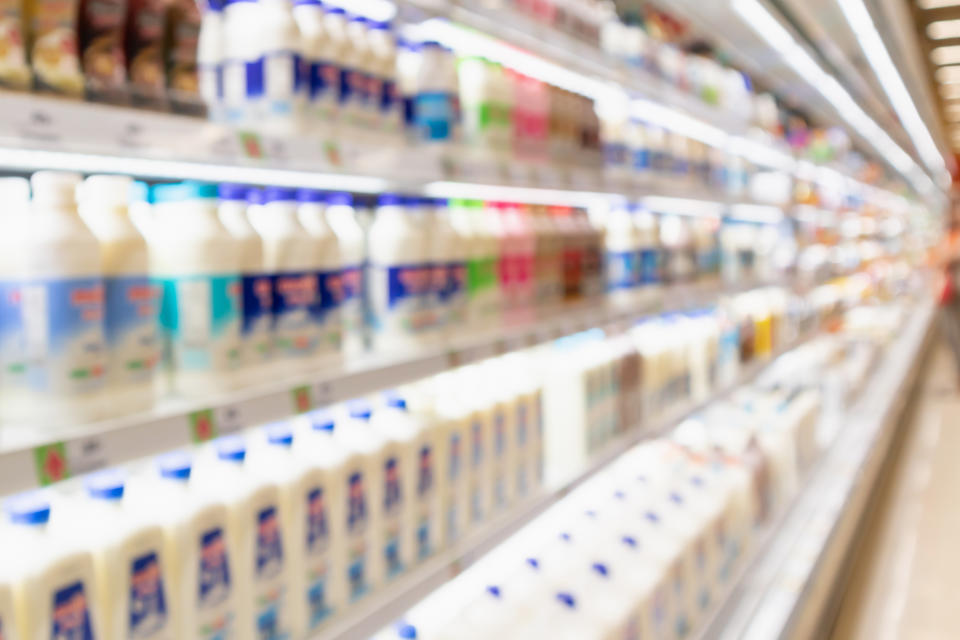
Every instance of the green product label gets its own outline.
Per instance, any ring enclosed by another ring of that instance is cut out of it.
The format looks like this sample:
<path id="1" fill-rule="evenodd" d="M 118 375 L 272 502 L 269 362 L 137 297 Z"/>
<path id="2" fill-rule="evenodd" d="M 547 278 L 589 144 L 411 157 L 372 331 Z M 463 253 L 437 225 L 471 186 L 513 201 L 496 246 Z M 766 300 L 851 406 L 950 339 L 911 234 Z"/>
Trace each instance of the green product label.
<path id="1" fill-rule="evenodd" d="M 467 289 L 469 294 L 472 295 L 496 286 L 498 281 L 497 272 L 497 263 L 495 258 L 481 258 L 468 261 L 467 266 Z"/>
<path id="2" fill-rule="evenodd" d="M 309 386 L 300 386 L 291 390 L 292 399 L 295 413 L 304 413 L 311 410 L 313 405 Z"/>
<path id="3" fill-rule="evenodd" d="M 238 275 L 201 275 L 157 280 L 162 292 L 159 323 L 164 339 L 164 351 L 169 366 L 181 371 L 222 371 L 235 369 L 240 363 L 240 334 L 241 280 Z"/>
<path id="4" fill-rule="evenodd" d="M 39 446 L 34 449 L 34 458 L 38 481 L 41 486 L 47 486 L 70 477 L 70 473 L 65 444 L 61 441 L 47 445 Z"/>
<path id="5" fill-rule="evenodd" d="M 212 409 L 202 409 L 194 412 L 188 415 L 191 434 L 191 440 L 196 444 L 207 442 L 217 437 L 217 431 L 214 418 L 214 414 Z"/>

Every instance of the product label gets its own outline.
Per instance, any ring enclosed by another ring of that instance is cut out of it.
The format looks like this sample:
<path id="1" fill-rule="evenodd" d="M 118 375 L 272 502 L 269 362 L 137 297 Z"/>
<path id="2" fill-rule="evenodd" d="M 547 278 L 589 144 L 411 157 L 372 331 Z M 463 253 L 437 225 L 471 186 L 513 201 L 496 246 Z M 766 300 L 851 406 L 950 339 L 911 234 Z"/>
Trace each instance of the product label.
<path id="1" fill-rule="evenodd" d="M 492 257 L 487 257 L 468 261 L 467 266 L 467 289 L 471 297 L 482 291 L 496 287 L 498 280 L 498 267 L 497 260 Z"/>
<path id="2" fill-rule="evenodd" d="M 234 275 L 219 276 L 189 276 L 178 278 L 161 279 L 162 299 L 160 310 L 160 325 L 165 344 L 166 357 L 174 370 L 189 371 L 233 371 L 240 365 L 240 311 L 241 279 Z"/>
<path id="3" fill-rule="evenodd" d="M 328 568 L 324 555 L 329 549 L 329 529 L 327 509 L 323 488 L 316 487 L 308 492 L 306 500 L 306 549 L 310 565 L 307 571 L 307 601 L 309 609 L 308 616 L 310 628 L 315 628 L 332 614 L 332 610 L 327 600 L 327 590 Z"/>
<path id="4" fill-rule="evenodd" d="M 159 345 L 157 323 L 157 293 L 146 276 L 109 278 L 105 280 L 106 307 L 105 340 L 111 356 L 111 379 L 121 384 L 143 382 L 151 379 L 159 357 Z"/>
<path id="5" fill-rule="evenodd" d="M 421 560 L 431 555 L 433 551 L 430 542 L 431 501 L 434 485 L 433 454 L 432 448 L 428 445 L 422 445 L 418 453 L 417 497 L 419 505 L 419 518 L 417 526 L 417 557 Z"/>
<path id="6" fill-rule="evenodd" d="M 416 333 L 425 328 L 429 323 L 428 307 L 431 288 L 431 270 L 428 265 L 402 265 L 387 267 L 371 266 L 370 286 L 372 323 L 374 329 L 379 331 L 392 330 L 407 333 Z"/>
<path id="7" fill-rule="evenodd" d="M 632 156 L 633 169 L 640 171 L 646 171 L 652 168 L 651 155 L 649 149 L 645 148 L 635 149 Z"/>
<path id="8" fill-rule="evenodd" d="M 316 273 L 296 272 L 287 272 L 272 275 L 274 297 L 273 316 L 273 328 L 276 346 L 281 353 L 290 356 L 301 356 L 313 353 L 317 346 L 318 338 L 311 312 L 319 297 L 319 285 Z"/>
<path id="9" fill-rule="evenodd" d="M 323 336 L 326 347 L 335 350 L 339 349 L 342 337 L 341 316 L 341 310 L 345 295 L 342 271 L 321 271 L 316 274 L 318 291 L 315 301 L 310 310 L 314 323 L 323 329 Z"/>
<path id="10" fill-rule="evenodd" d="M 528 409 L 525 402 L 521 402 L 517 404 L 516 425 L 517 443 L 518 449 L 522 449 L 526 446 L 528 439 Z"/>
<path id="11" fill-rule="evenodd" d="M 660 252 L 656 249 L 648 248 L 646 249 L 641 249 L 639 253 L 640 277 L 640 281 L 642 285 L 657 284 L 661 282 L 661 265 Z"/>
<path id="12" fill-rule="evenodd" d="M 260 511 L 257 517 L 257 529 L 256 574 L 258 580 L 274 578 L 281 573 L 283 566 L 283 552 L 279 521 L 276 507 L 271 506 Z"/>
<path id="13" fill-rule="evenodd" d="M 214 528 L 202 534 L 200 541 L 200 552 L 198 580 L 198 609 L 203 610 L 209 610 L 226 601 L 230 593 L 231 581 L 225 536 L 223 530 L 219 528 Z"/>
<path id="14" fill-rule="evenodd" d="M 633 288 L 641 281 L 641 266 L 638 252 L 632 251 L 607 251 L 605 257 L 607 280 L 607 291 L 614 291 Z"/>
<path id="15" fill-rule="evenodd" d="M 22 327 L 28 364 L 28 384 L 36 391 L 70 394 L 89 392 L 102 387 L 105 378 L 106 350 L 104 335 L 104 288 L 101 279 L 84 278 L 52 281 L 32 281 L 24 284 L 20 290 Z"/>
<path id="16" fill-rule="evenodd" d="M 440 303 L 449 309 L 451 325 L 462 320 L 463 308 L 466 298 L 467 267 L 465 262 L 452 262 L 446 264 L 444 270 L 445 280 L 439 296 Z"/>
<path id="17" fill-rule="evenodd" d="M 399 98 L 396 82 L 388 78 L 381 81 L 379 100 L 379 107 L 382 114 L 387 114 L 393 111 L 398 104 Z"/>
<path id="18" fill-rule="evenodd" d="M 336 96 L 339 77 L 339 71 L 336 66 L 328 62 L 320 60 L 315 60 L 309 63 L 308 79 L 309 95 L 311 101 L 324 101 Z"/>
<path id="19" fill-rule="evenodd" d="M 471 426 L 472 446 L 471 450 L 472 452 L 471 458 L 473 467 L 476 468 L 482 465 L 484 458 L 484 450 L 482 429 L 482 425 L 480 421 L 474 421 Z"/>
<path id="20" fill-rule="evenodd" d="M 390 457 L 384 463 L 384 555 L 387 577 L 393 577 L 402 572 L 404 568 L 400 555 L 400 532 L 401 524 L 400 519 L 402 507 L 402 492 L 401 488 L 399 463 L 396 457 Z"/>
<path id="21" fill-rule="evenodd" d="M 51 640 L 94 640 L 88 601 L 83 582 L 76 582 L 58 589 L 53 595 Z"/>
<path id="22" fill-rule="evenodd" d="M 161 567 L 156 552 L 150 552 L 132 560 L 131 572 L 128 637 L 134 639 L 145 639 L 160 635 L 168 625 L 168 613 Z"/>
<path id="23" fill-rule="evenodd" d="M 305 76 L 303 64 L 301 57 L 292 51 L 278 51 L 269 53 L 263 57 L 264 82 L 264 92 L 267 102 L 266 106 L 269 115 L 291 115 L 293 110 L 293 102 L 296 96 L 305 85 Z"/>
<path id="24" fill-rule="evenodd" d="M 277 579 L 282 577 L 284 559 L 281 528 L 277 508 L 273 505 L 261 510 L 257 515 L 256 569 L 255 578 L 259 584 L 256 595 L 256 637 L 265 640 L 284 640 L 289 637 L 289 631 L 285 628 L 283 612 L 284 602 L 284 585 L 277 583 Z"/>
<path id="25" fill-rule="evenodd" d="M 607 166 L 625 166 L 627 163 L 627 158 L 628 154 L 626 145 L 615 143 L 609 143 L 604 145 L 604 161 Z"/>
<path id="26" fill-rule="evenodd" d="M 357 332 L 362 328 L 363 322 L 362 294 L 363 290 L 363 273 L 361 265 L 347 266 L 341 272 L 341 282 L 343 299 L 342 304 L 342 315 L 344 331 Z"/>
<path id="27" fill-rule="evenodd" d="M 249 351 L 251 358 L 255 361 L 262 361 L 269 358 L 272 338 L 271 331 L 273 308 L 273 282 L 270 276 L 262 275 L 245 274 L 242 278 L 242 309 L 241 330 L 242 338 Z"/>
<path id="28" fill-rule="evenodd" d="M 462 448 L 461 437 L 459 433 L 454 433 L 450 435 L 449 446 L 449 455 L 448 480 L 452 483 L 456 481 L 460 476 L 462 468 Z"/>
<path id="29" fill-rule="evenodd" d="M 358 471 L 348 475 L 347 498 L 347 533 L 349 540 L 348 564 L 347 571 L 350 599 L 356 600 L 365 594 L 369 587 L 366 572 L 366 533 L 368 521 L 368 508 L 365 490 L 363 474 Z"/>
<path id="30" fill-rule="evenodd" d="M 27 376 L 25 340 L 21 312 L 21 293 L 19 283 L 0 280 L 0 384 L 8 390 L 25 385 Z"/>
<path id="31" fill-rule="evenodd" d="M 427 141 L 438 141 L 447 140 L 452 137 L 452 133 L 454 118 L 453 110 L 449 95 L 443 92 L 424 92 L 416 95 L 414 107 L 414 122 L 420 138 Z"/>

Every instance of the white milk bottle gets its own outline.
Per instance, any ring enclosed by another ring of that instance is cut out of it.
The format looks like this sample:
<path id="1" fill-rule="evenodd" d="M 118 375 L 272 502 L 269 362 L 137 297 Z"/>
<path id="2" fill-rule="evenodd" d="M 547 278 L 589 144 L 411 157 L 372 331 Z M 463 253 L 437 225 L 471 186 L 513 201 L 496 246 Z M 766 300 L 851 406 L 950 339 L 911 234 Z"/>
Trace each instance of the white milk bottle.
<path id="1" fill-rule="evenodd" d="M 15 612 L 21 635 L 25 640 L 40 638 L 79 638 L 90 640 L 101 637 L 104 626 L 95 590 L 94 554 L 80 546 L 74 537 L 52 525 L 50 503 L 42 493 L 35 492 L 14 497 L 6 503 L 5 508 L 10 524 L 4 531 L 4 541 L 14 553 L 9 553 L 3 562 L 15 581 L 14 592 Z"/>
<path id="2" fill-rule="evenodd" d="M 30 197 L 29 182 L 22 178 L 2 178 L 0 182 L 0 224 L 0 421 L 17 415 L 22 410 L 17 408 L 24 399 L 27 371 L 24 338 L 21 321 L 19 267 L 23 259 L 19 253 L 20 244 L 24 236 Z"/>
<path id="3" fill-rule="evenodd" d="M 299 517 L 294 507 L 292 533 L 294 541 L 301 539 L 305 545 L 301 564 L 294 564 L 301 575 L 294 575 L 291 585 L 296 615 L 295 628 L 297 634 L 313 631 L 341 610 L 347 603 L 345 528 L 345 501 L 343 495 L 346 484 L 346 452 L 339 444 L 334 436 L 335 423 L 332 415 L 324 411 L 316 411 L 306 416 L 307 428 L 296 433 L 294 454 L 309 470 L 293 499 L 302 501 L 304 508 Z"/>
<path id="4" fill-rule="evenodd" d="M 203 490 L 192 477 L 192 459 L 181 451 L 162 456 L 156 460 L 156 473 L 130 479 L 128 499 L 131 509 L 142 518 L 153 518 L 163 526 L 165 560 L 170 569 L 167 580 L 171 614 L 174 620 L 176 632 L 171 637 L 204 640 L 223 640 L 236 637 L 236 567 L 230 544 L 234 533 L 229 526 L 226 507 L 220 499 Z"/>
<path id="5" fill-rule="evenodd" d="M 345 32 L 347 43 L 341 77 L 340 104 L 341 112 L 347 123 L 359 129 L 375 126 L 375 119 L 377 112 L 374 107 L 373 100 L 370 92 L 372 88 L 371 75 L 373 68 L 373 60 L 368 41 L 368 21 L 364 16 L 350 15 L 346 23 Z"/>
<path id="6" fill-rule="evenodd" d="M 231 533 L 227 538 L 236 588 L 236 621 L 237 637 L 241 639 L 278 640 L 289 638 L 292 631 L 292 614 L 287 587 L 291 546 L 288 532 L 283 526 L 290 521 L 277 483 L 256 473 L 246 461 L 247 449 L 244 440 L 238 436 L 227 436 L 215 443 L 217 459 L 198 466 L 197 478 L 205 492 L 222 500 L 226 505 Z"/>
<path id="7" fill-rule="evenodd" d="M 77 213 L 74 193 L 81 177 L 72 173 L 39 172 L 32 175 L 33 207 L 21 242 L 20 261 L 20 294 L 22 329 L 27 361 L 27 414 L 20 417 L 31 422 L 58 417 L 74 423 L 99 417 L 104 408 L 99 396 L 104 386 L 108 356 L 104 338 L 104 292 L 99 242 Z"/>
<path id="8" fill-rule="evenodd" d="M 261 209 L 249 212 L 250 221 L 263 240 L 264 269 L 273 275 L 273 311 L 274 357 L 303 368 L 308 368 L 319 347 L 321 328 L 311 317 L 311 310 L 315 304 L 318 294 L 317 271 L 321 256 L 317 254 L 314 241 L 300 223 L 297 213 L 296 193 L 292 188 L 268 187 L 264 192 L 264 203 Z"/>
<path id="9" fill-rule="evenodd" d="M 107 383 L 111 396 L 111 412 L 120 415 L 149 408 L 154 402 L 154 379 L 160 357 L 157 315 L 159 304 L 158 296 L 149 278 L 149 256 L 146 241 L 129 219 L 128 202 L 132 181 L 128 176 L 90 176 L 80 187 L 80 213 L 99 241 L 103 260 L 105 300 L 105 337 L 108 353 L 108 372 Z"/>
<path id="10" fill-rule="evenodd" d="M 324 29 L 329 63 L 336 74 L 334 88 L 336 99 L 336 107 L 335 116 L 338 121 L 347 122 L 346 105 L 350 98 L 348 81 L 349 73 L 348 63 L 352 44 L 347 35 L 347 13 L 342 7 L 328 5 L 324 6 Z"/>
<path id="11" fill-rule="evenodd" d="M 401 39 L 398 43 L 398 50 L 396 71 L 397 77 L 397 88 L 401 105 L 402 121 L 405 137 L 412 141 L 419 140 L 419 134 L 417 130 L 416 113 L 417 78 L 421 55 L 421 48 L 419 44 Z"/>
<path id="12" fill-rule="evenodd" d="M 637 291 L 640 285 L 641 275 L 639 235 L 634 220 L 627 203 L 621 202 L 612 206 L 607 213 L 605 223 L 605 257 L 606 289 L 608 297 L 614 305 L 621 308 L 634 306 L 637 302 Z"/>
<path id="13" fill-rule="evenodd" d="M 302 189 L 297 194 L 298 208 L 297 215 L 299 221 L 313 242 L 313 253 L 316 263 L 317 296 L 311 308 L 311 317 L 319 332 L 319 343 L 316 354 L 318 361 L 323 364 L 336 363 L 342 354 L 343 326 L 342 308 L 345 297 L 343 278 L 344 264 L 338 239 L 328 221 L 325 211 L 325 194 L 316 190 Z"/>
<path id="14" fill-rule="evenodd" d="M 131 221 L 148 242 L 155 222 L 153 216 L 152 197 L 151 188 L 145 182 L 139 181 L 134 181 L 131 186 L 129 201 L 129 213 Z"/>
<path id="15" fill-rule="evenodd" d="M 429 306 L 432 316 L 430 322 L 436 335 L 441 335 L 448 330 L 456 330 L 463 321 L 465 295 L 464 278 L 465 274 L 464 257 L 464 249 L 461 238 L 451 223 L 446 200 L 434 200 L 425 198 L 420 200 L 422 224 L 428 241 L 428 261 L 431 267 L 431 289 Z"/>
<path id="16" fill-rule="evenodd" d="M 489 515 L 494 504 L 493 477 L 493 434 L 492 415 L 483 398 L 476 392 L 482 383 L 480 370 L 476 364 L 465 368 L 460 379 L 458 392 L 461 402 L 465 403 L 469 409 L 467 420 L 467 440 L 465 450 L 467 457 L 467 479 L 469 502 L 468 522 L 473 525 L 483 522 Z"/>
<path id="17" fill-rule="evenodd" d="M 264 85 L 263 67 L 264 47 L 262 31 L 264 7 L 255 0 L 226 0 L 223 12 L 223 41 L 222 86 L 223 110 L 226 121 L 231 124 L 249 126 L 259 122 L 263 115 Z"/>
<path id="18" fill-rule="evenodd" d="M 477 320 L 479 325 L 494 325 L 499 322 L 504 301 L 504 291 L 500 278 L 500 265 L 502 257 L 499 220 L 492 216 L 482 201 L 469 201 L 468 221 L 482 244 L 477 260 L 468 269 L 468 288 L 470 293 L 471 305 L 477 308 Z"/>
<path id="19" fill-rule="evenodd" d="M 402 507 L 402 516 L 400 540 L 403 558 L 411 565 L 424 561 L 436 552 L 440 545 L 438 470 L 438 453 L 437 430 L 424 422 L 421 417 L 415 416 L 408 409 L 406 396 L 398 392 L 392 391 L 385 394 L 384 406 L 374 414 L 372 423 L 387 439 L 395 444 L 402 477 L 401 493 Z"/>
<path id="20" fill-rule="evenodd" d="M 404 203 L 400 197 L 392 194 L 385 194 L 380 197 L 375 219 L 369 230 L 368 239 L 368 300 L 374 344 L 379 349 L 407 348 L 416 344 L 426 329 L 428 300 L 430 289 L 429 246 L 415 218 L 414 207 Z"/>
<path id="21" fill-rule="evenodd" d="M 218 192 L 216 185 L 188 182 L 179 184 L 157 186 L 154 190 L 157 224 L 149 244 L 152 275 L 161 288 L 160 324 L 166 360 L 173 388 L 181 394 L 202 395 L 230 389 L 236 385 L 236 374 L 240 366 L 240 323 L 242 306 L 240 270 L 241 247 L 220 222 L 217 214 Z"/>
<path id="22" fill-rule="evenodd" d="M 438 489 L 440 496 L 440 533 L 438 539 L 446 546 L 451 546 L 464 535 L 470 516 L 467 469 L 469 461 L 468 453 L 469 409 L 459 398 L 456 389 L 458 374 L 446 374 L 436 380 L 434 391 L 437 397 L 435 418 L 438 423 L 436 439 L 437 443 L 437 467 Z"/>
<path id="23" fill-rule="evenodd" d="M 379 111 L 379 120 L 382 131 L 392 135 L 397 135 L 401 132 L 403 120 L 402 107 L 399 97 L 397 81 L 397 46 L 395 36 L 388 22 L 371 22 L 369 32 L 369 44 L 380 85 L 378 94 L 373 95 Z"/>
<path id="24" fill-rule="evenodd" d="M 109 640 L 125 640 L 129 638 L 167 640 L 177 636 L 172 610 L 174 595 L 171 591 L 171 565 L 164 546 L 163 528 L 155 518 L 149 518 L 131 508 L 125 495 L 126 477 L 121 471 L 107 470 L 88 477 L 85 483 L 88 498 L 71 505 L 71 520 L 61 524 L 93 551 L 97 590 L 96 597 L 104 620 L 103 637 Z"/>
<path id="25" fill-rule="evenodd" d="M 344 338 L 344 352 L 348 354 L 358 354 L 363 348 L 364 313 L 363 302 L 363 272 L 366 261 L 366 249 L 364 232 L 358 221 L 353 205 L 353 199 L 350 193 L 330 193 L 326 200 L 326 219 L 338 240 L 342 262 L 341 283 L 343 296 L 341 310 Z"/>
<path id="26" fill-rule="evenodd" d="M 248 220 L 248 199 L 249 188 L 241 185 L 224 183 L 219 186 L 220 203 L 218 212 L 219 220 L 240 245 L 241 253 L 240 265 L 242 300 L 241 325 L 241 357 L 244 370 L 242 375 L 249 383 L 259 374 L 256 367 L 270 361 L 273 340 L 271 328 L 273 300 L 273 284 L 270 272 L 265 269 L 262 240 Z"/>
<path id="27" fill-rule="evenodd" d="M 332 60 L 332 43 L 324 26 L 326 13 L 323 4 L 318 0 L 293 0 L 293 14 L 301 35 L 304 61 L 305 120 L 310 127 L 329 132 L 337 112 L 337 84 L 339 80 L 339 72 Z"/>
<path id="28" fill-rule="evenodd" d="M 253 124 L 267 132 L 279 135 L 291 135 L 301 127 L 306 88 L 303 58 L 303 45 L 300 32 L 289 0 L 255 0 L 260 7 L 257 35 L 263 50 L 262 58 L 253 72 L 248 66 L 248 81 L 259 72 L 262 85 L 262 119 Z"/>
<path id="29" fill-rule="evenodd" d="M 211 120 L 218 122 L 225 120 L 222 87 L 225 46 L 224 3 L 219 0 L 214 0 L 204 3 L 197 45 L 197 78 L 199 93 L 206 107 Z"/>
<path id="30" fill-rule="evenodd" d="M 0 636 L 6 640 L 19 640 L 18 621 L 15 616 L 14 591 L 15 583 L 12 574 L 11 562 L 4 557 L 11 550 L 7 550 L 0 557 Z"/>
<path id="31" fill-rule="evenodd" d="M 341 501 L 345 503 L 345 548 L 344 552 L 348 602 L 352 604 L 379 586 L 383 582 L 384 566 L 382 555 L 382 520 L 384 496 L 383 473 L 388 451 L 381 435 L 369 425 L 373 409 L 365 401 L 354 401 L 348 408 L 349 418 L 342 427 L 338 427 L 335 432 L 338 441 L 347 452 Z"/>
<path id="32" fill-rule="evenodd" d="M 455 122 L 450 89 L 450 79 L 447 66 L 447 52 L 437 41 L 427 41 L 420 44 L 415 85 L 414 112 L 414 120 L 418 140 L 425 142 L 446 142 L 453 138 Z"/>

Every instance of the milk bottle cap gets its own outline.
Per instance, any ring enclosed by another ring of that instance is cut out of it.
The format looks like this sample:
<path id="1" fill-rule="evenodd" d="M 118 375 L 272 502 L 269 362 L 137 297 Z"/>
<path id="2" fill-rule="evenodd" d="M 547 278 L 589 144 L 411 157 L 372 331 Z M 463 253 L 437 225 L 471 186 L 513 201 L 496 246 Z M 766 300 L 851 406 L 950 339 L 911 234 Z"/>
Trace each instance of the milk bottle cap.
<path id="1" fill-rule="evenodd" d="M 274 202 L 292 202 L 296 201 L 296 190 L 291 188 L 271 186 L 265 188 L 263 194 L 264 204 L 268 204 Z"/>
<path id="2" fill-rule="evenodd" d="M 296 6 L 314 6 L 323 7 L 323 3 L 319 0 L 294 0 L 293 4 Z"/>
<path id="3" fill-rule="evenodd" d="M 11 522 L 15 524 L 32 526 L 48 524 L 50 518 L 51 508 L 49 500 L 45 493 L 38 491 L 34 491 L 15 496 L 5 503 L 5 510 Z"/>
<path id="4" fill-rule="evenodd" d="M 398 623 L 395 628 L 397 637 L 406 640 L 416 640 L 417 636 L 416 628 L 412 625 L 407 623 Z"/>
<path id="5" fill-rule="evenodd" d="M 325 193 L 321 191 L 313 189 L 299 189 L 296 194 L 296 200 L 300 203 L 323 203 L 328 199 Z"/>
<path id="6" fill-rule="evenodd" d="M 151 189 L 147 183 L 140 181 L 135 181 L 130 184 L 129 195 L 129 203 L 152 203 Z"/>
<path id="7" fill-rule="evenodd" d="M 255 187 L 248 189 L 246 198 L 249 205 L 259 205 L 263 204 L 264 200 L 264 190 L 260 188 Z"/>
<path id="8" fill-rule="evenodd" d="M 90 475 L 86 480 L 85 485 L 88 495 L 92 498 L 110 501 L 123 499 L 125 487 L 125 474 L 121 471 L 117 469 L 109 469 Z"/>
<path id="9" fill-rule="evenodd" d="M 398 194 L 386 193 L 381 195 L 378 200 L 378 204 L 380 207 L 391 206 L 401 206 L 404 200 Z"/>
<path id="10" fill-rule="evenodd" d="M 192 460 L 190 456 L 183 452 L 174 452 L 157 457 L 157 467 L 162 477 L 167 479 L 180 480 L 184 481 L 190 479 L 192 468 Z"/>
<path id="11" fill-rule="evenodd" d="M 246 455 L 246 444 L 242 437 L 238 436 L 227 436 L 219 439 L 216 446 L 218 458 L 224 461 L 238 463 L 244 462 Z"/>
<path id="12" fill-rule="evenodd" d="M 250 187 L 241 184 L 233 183 L 221 183 L 218 190 L 220 199 L 226 201 L 239 201 L 244 202 L 247 200 Z"/>
<path id="13" fill-rule="evenodd" d="M 158 204 L 165 203 L 178 202 L 196 199 L 214 199 L 218 198 L 218 187 L 214 184 L 190 181 L 180 183 L 157 185 L 153 190 L 154 202 Z"/>
<path id="14" fill-rule="evenodd" d="M 33 174 L 30 179 L 35 203 L 58 204 L 64 204 L 71 205 L 75 203 L 77 185 L 83 180 L 79 174 L 67 172 L 47 171 L 40 171 Z"/>
<path id="15" fill-rule="evenodd" d="M 348 411 L 351 418 L 358 420 L 370 421 L 372 414 L 372 408 L 369 402 L 361 400 L 355 400 L 348 404 Z"/>
<path id="16" fill-rule="evenodd" d="M 353 198 L 351 194 L 343 192 L 335 192 L 327 195 L 327 199 L 326 201 L 328 205 L 332 205 L 353 206 Z"/>
<path id="17" fill-rule="evenodd" d="M 288 447 L 292 446 L 294 437 L 292 427 L 286 422 L 277 422 L 265 427 L 268 443 L 272 445 Z"/>
<path id="18" fill-rule="evenodd" d="M 316 431 L 333 432 L 335 427 L 335 421 L 332 414 L 325 410 L 317 410 L 309 413 L 309 418 L 312 429 Z"/>
<path id="19" fill-rule="evenodd" d="M 375 30 L 384 30 L 388 31 L 392 28 L 390 22 L 386 21 L 377 21 L 369 20 L 368 23 L 370 29 Z"/>
<path id="20" fill-rule="evenodd" d="M 345 15 L 346 11 L 340 7 L 331 7 L 326 10 L 327 15 Z"/>
<path id="21" fill-rule="evenodd" d="M 405 397 L 401 395 L 398 391 L 392 390 L 384 393 L 384 398 L 385 404 L 389 407 L 405 411 L 408 409 L 407 401 Z"/>

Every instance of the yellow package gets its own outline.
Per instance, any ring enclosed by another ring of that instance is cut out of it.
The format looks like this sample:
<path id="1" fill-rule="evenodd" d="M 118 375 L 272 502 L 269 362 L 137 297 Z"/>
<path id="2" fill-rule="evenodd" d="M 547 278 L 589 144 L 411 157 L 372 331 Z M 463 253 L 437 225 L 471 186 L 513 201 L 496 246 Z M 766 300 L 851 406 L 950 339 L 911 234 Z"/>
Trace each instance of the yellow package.
<path id="1" fill-rule="evenodd" d="M 22 0 L 0 0 L 0 86 L 18 89 L 27 89 L 30 85 L 30 71 L 27 63 L 23 32 L 24 18 Z"/>
<path id="2" fill-rule="evenodd" d="M 78 4 L 76 0 L 27 0 L 28 24 L 28 43 L 29 57 L 37 89 L 51 92 L 79 97 L 83 95 L 84 85 L 78 54 L 77 39 L 77 24 Z"/>

